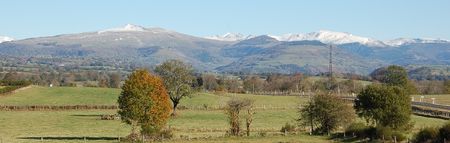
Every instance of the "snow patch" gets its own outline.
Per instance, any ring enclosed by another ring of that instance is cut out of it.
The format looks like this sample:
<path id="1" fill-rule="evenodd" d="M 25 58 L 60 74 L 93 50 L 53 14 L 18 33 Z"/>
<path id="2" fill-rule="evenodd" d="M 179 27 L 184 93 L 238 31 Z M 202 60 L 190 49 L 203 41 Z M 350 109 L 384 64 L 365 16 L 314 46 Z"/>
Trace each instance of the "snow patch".
<path id="1" fill-rule="evenodd" d="M 256 36 L 250 35 L 246 35 L 239 33 L 227 33 L 223 35 L 217 35 L 204 37 L 204 38 L 216 40 L 225 41 L 240 41 L 249 39 L 254 37 Z"/>
<path id="2" fill-rule="evenodd" d="M 98 31 L 99 34 L 107 32 L 143 32 L 147 30 L 147 29 L 141 26 L 130 24 L 128 24 L 123 27 L 118 28 L 106 29 L 107 30 Z"/>
<path id="3" fill-rule="evenodd" d="M 399 38 L 397 39 L 385 41 L 386 44 L 392 46 L 399 46 L 407 44 L 422 43 L 448 43 L 450 42 L 449 40 L 441 39 L 423 38 L 413 38 L 415 39 L 409 38 Z"/>
<path id="4" fill-rule="evenodd" d="M 0 36 L 0 43 L 5 42 L 12 41 L 15 39 L 8 37 L 4 36 Z"/>
<path id="5" fill-rule="evenodd" d="M 272 37 L 280 41 L 296 41 L 311 40 L 315 40 L 328 44 L 340 44 L 355 43 L 359 43 L 364 45 L 375 46 L 385 46 L 385 44 L 381 41 L 376 40 L 369 38 L 364 37 L 356 36 L 352 34 L 343 32 L 337 32 L 325 30 L 321 30 L 317 32 L 308 33 L 304 34 L 292 34 L 292 33 L 279 36 L 269 35 Z"/>

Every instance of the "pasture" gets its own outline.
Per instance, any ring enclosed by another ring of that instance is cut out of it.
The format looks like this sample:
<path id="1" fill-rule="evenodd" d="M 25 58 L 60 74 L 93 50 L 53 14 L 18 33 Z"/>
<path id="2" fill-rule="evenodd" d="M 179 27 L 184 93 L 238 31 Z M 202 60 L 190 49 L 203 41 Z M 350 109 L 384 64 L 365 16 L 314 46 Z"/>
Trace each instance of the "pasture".
<path id="1" fill-rule="evenodd" d="M 433 103 L 432 102 L 432 98 L 435 98 L 435 104 L 450 105 L 450 94 L 442 94 L 438 95 L 417 95 L 411 96 L 415 98 L 413 99 L 418 102 L 419 100 L 420 102 L 420 97 L 422 96 L 424 97 L 422 101 L 423 102 Z"/>
<path id="2" fill-rule="evenodd" d="M 318 142 L 330 142 L 330 138 L 319 136 L 310 136 L 305 133 L 295 135 L 281 136 L 279 131 L 286 122 L 294 123 L 297 118 L 297 107 L 308 101 L 309 97 L 283 96 L 247 95 L 243 94 L 225 94 L 199 93 L 190 98 L 183 99 L 179 106 L 184 106 L 185 109 L 178 111 L 178 116 L 169 120 L 168 127 L 174 130 L 174 140 L 168 142 L 186 142 L 186 138 L 193 139 L 188 142 L 204 142 L 207 137 L 207 142 Z M 101 115 L 106 115 L 115 114 L 117 110 L 62 110 L 60 111 L 0 111 L 0 140 L 3 142 L 40 142 L 41 137 L 47 142 L 82 142 L 85 136 L 89 142 L 117 142 L 118 137 L 124 137 L 131 131 L 130 126 L 118 120 L 100 120 Z M 115 105 L 120 89 L 96 88 L 63 87 L 34 87 L 6 96 L 0 98 L 0 105 L 83 105 L 87 104 L 92 105 Z M 249 98 L 255 101 L 256 112 L 252 126 L 251 137 L 236 138 L 224 137 L 225 133 L 228 129 L 228 122 L 223 110 L 219 110 L 225 103 L 234 96 L 239 97 Z M 412 116 L 412 118 L 415 123 L 415 127 L 413 132 L 428 126 L 438 126 L 447 122 L 446 120 Z M 260 134 L 268 134 L 264 137 Z"/>

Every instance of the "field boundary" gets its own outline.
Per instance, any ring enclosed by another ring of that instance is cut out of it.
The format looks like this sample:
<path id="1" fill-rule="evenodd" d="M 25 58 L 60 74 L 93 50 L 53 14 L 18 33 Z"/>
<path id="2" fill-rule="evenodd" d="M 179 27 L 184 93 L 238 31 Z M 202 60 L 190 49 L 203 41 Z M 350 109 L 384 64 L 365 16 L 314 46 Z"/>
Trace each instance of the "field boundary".
<path id="1" fill-rule="evenodd" d="M 0 111 L 34 111 L 53 110 L 103 110 L 118 109 L 118 105 L 0 105 Z M 200 110 L 209 111 L 224 110 L 226 106 L 183 106 L 176 108 L 179 110 Z M 301 107 L 295 106 L 284 106 L 262 105 L 257 105 L 259 106 L 254 106 L 253 109 L 258 110 L 283 110 L 294 109 L 298 109 Z"/>
<path id="2" fill-rule="evenodd" d="M 28 88 L 32 87 L 32 85 L 28 85 L 26 86 L 7 86 L 4 88 L 9 88 L 11 89 L 6 89 L 6 91 L 2 91 L 0 94 L 0 96 L 7 96 L 15 93 L 19 91 L 28 89 Z"/>
<path id="3" fill-rule="evenodd" d="M 49 111 L 58 110 L 105 110 L 118 109 L 118 106 L 116 105 L 27 105 L 23 106 L 7 105 L 0 105 L 0 111 L 40 111 L 51 110 Z"/>

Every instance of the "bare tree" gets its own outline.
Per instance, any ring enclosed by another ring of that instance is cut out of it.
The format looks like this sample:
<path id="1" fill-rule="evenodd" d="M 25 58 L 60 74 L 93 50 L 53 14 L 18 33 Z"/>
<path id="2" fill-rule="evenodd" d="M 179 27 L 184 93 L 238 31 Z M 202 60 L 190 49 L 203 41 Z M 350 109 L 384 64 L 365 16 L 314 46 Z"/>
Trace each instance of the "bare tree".
<path id="1" fill-rule="evenodd" d="M 226 113 L 228 116 L 230 126 L 230 130 L 229 134 L 233 136 L 239 136 L 241 130 L 240 125 L 240 113 L 242 109 L 247 109 L 246 125 L 247 129 L 247 135 L 249 135 L 250 130 L 250 126 L 253 120 L 253 118 L 252 118 L 254 113 L 252 108 L 253 100 L 248 99 L 244 99 L 234 98 L 227 102 Z"/>

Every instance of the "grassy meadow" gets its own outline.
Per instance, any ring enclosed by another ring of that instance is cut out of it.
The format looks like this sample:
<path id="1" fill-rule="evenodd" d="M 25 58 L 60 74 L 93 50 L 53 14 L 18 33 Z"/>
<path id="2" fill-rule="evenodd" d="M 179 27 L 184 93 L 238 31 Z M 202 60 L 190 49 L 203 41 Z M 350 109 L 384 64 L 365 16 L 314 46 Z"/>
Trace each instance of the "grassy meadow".
<path id="1" fill-rule="evenodd" d="M 325 137 L 319 136 L 310 136 L 305 133 L 301 133 L 296 135 L 282 136 L 278 132 L 285 123 L 294 123 L 297 118 L 297 107 L 307 101 L 309 97 L 281 96 L 247 95 L 241 94 L 225 94 L 217 95 L 209 93 L 199 93 L 190 98 L 187 98 L 182 101 L 180 106 L 184 106 L 188 109 L 178 110 L 178 116 L 170 119 L 168 126 L 174 130 L 175 139 L 168 142 L 189 142 L 187 141 L 182 138 L 208 138 L 208 140 L 202 139 L 198 139 L 190 140 L 190 142 L 305 142 L 330 142 L 331 140 Z M 45 142 L 83 142 L 83 137 L 87 137 L 88 142 L 117 142 L 117 138 L 126 136 L 130 131 L 130 126 L 117 120 L 100 120 L 101 115 L 115 114 L 117 110 L 68 110 L 64 111 L 0 111 L 0 141 L 5 142 L 41 142 L 40 137 L 44 137 Z M 0 105 L 78 105 L 82 104 L 97 105 L 115 105 L 120 90 L 116 89 L 100 88 L 58 87 L 41 87 L 33 86 L 33 87 L 23 90 L 11 95 L 0 97 Z M 217 110 L 217 107 L 221 107 L 230 99 L 235 96 L 249 98 L 255 100 L 256 112 L 252 126 L 252 137 L 235 138 L 223 137 L 228 128 L 227 118 L 223 110 Z M 446 120 L 412 116 L 412 118 L 415 123 L 415 131 L 428 126 L 439 126 L 447 122 Z M 267 137 L 260 136 L 261 133 L 266 133 Z"/>
<path id="2" fill-rule="evenodd" d="M 104 88 L 77 87 L 51 87 L 33 86 L 25 90 L 18 91 L 12 95 L 6 96 L 0 96 L 0 105 L 112 105 L 117 104 L 117 99 L 120 93 L 120 89 Z"/>
<path id="3" fill-rule="evenodd" d="M 435 104 L 437 104 L 450 105 L 450 94 L 442 94 L 438 95 L 415 95 L 413 96 L 415 101 L 420 101 L 420 97 L 423 96 L 424 96 L 423 100 L 421 101 L 424 102 L 432 103 L 432 99 L 430 98 L 435 98 Z"/>

